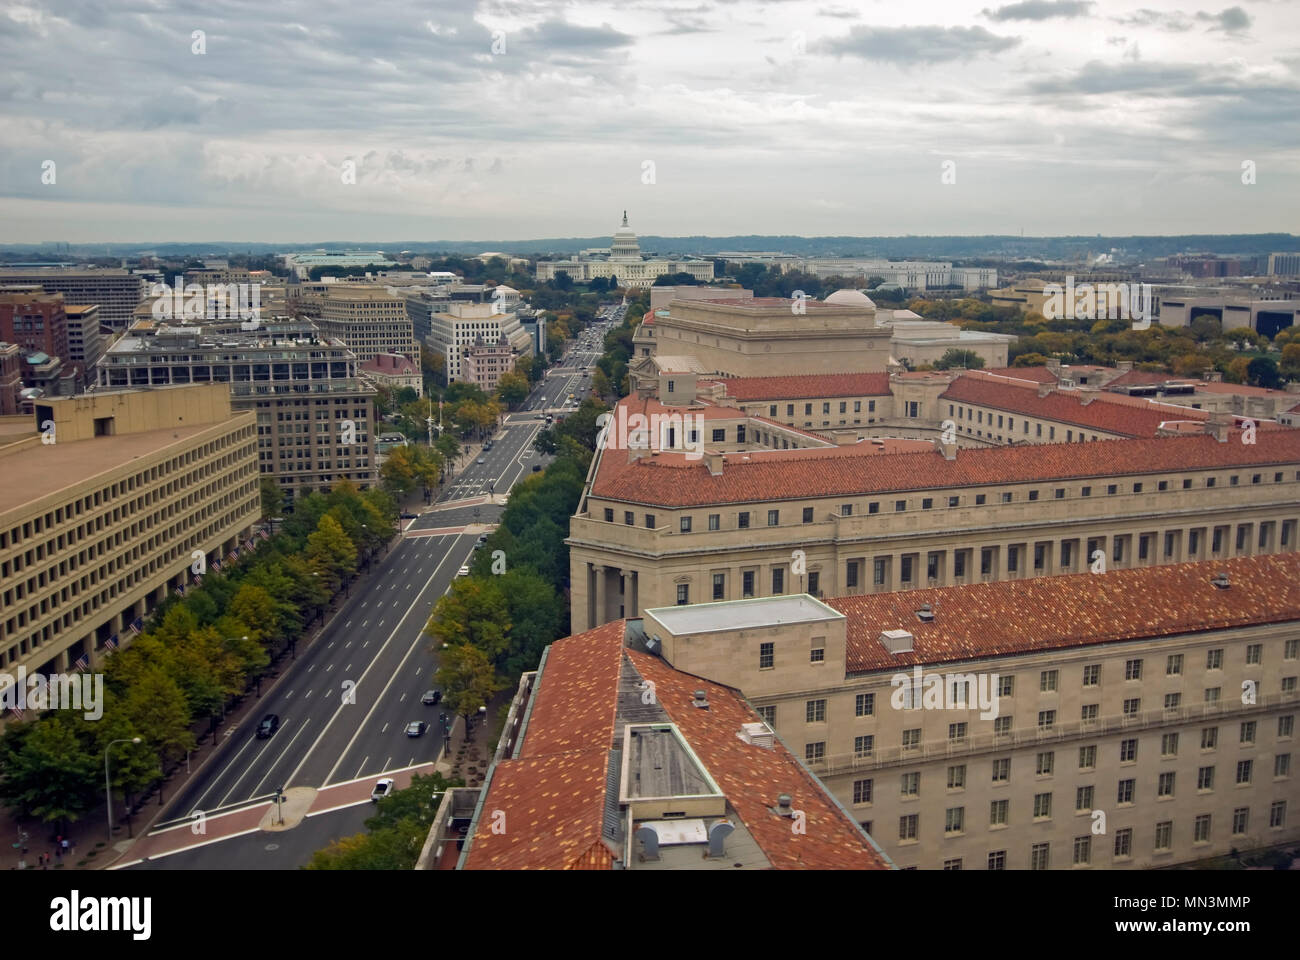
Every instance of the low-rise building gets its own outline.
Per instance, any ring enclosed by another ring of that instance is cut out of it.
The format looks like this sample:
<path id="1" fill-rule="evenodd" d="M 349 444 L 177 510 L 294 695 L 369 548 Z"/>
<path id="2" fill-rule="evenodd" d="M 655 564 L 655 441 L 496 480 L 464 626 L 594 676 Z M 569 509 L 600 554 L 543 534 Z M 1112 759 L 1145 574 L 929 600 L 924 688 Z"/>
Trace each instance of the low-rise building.
<path id="1" fill-rule="evenodd" d="M 401 355 L 381 353 L 359 366 L 360 373 L 378 385 L 391 390 L 406 388 L 414 389 L 418 396 L 423 396 L 423 379 L 419 364 L 407 357 Z"/>

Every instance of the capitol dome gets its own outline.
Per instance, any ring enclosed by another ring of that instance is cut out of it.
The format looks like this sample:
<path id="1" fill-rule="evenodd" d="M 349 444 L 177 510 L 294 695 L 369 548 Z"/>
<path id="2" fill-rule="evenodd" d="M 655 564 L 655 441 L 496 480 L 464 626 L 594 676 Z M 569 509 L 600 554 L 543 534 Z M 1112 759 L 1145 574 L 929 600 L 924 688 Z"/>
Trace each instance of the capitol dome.
<path id="1" fill-rule="evenodd" d="M 625 210 L 621 227 L 613 236 L 610 251 L 610 259 L 640 259 L 641 253 L 637 236 L 628 226 L 627 214 Z"/>
<path id="2" fill-rule="evenodd" d="M 859 290 L 851 289 L 841 289 L 832 293 L 825 298 L 824 303 L 858 307 L 874 310 L 876 309 L 874 302 Z"/>

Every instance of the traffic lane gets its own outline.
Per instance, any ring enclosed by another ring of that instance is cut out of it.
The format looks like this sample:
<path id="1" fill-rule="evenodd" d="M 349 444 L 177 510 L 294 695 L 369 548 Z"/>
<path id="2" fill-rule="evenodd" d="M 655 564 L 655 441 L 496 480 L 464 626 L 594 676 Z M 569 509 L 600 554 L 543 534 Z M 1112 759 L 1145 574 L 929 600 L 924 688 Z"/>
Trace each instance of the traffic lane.
<path id="1" fill-rule="evenodd" d="M 344 781 L 411 765 L 408 758 L 417 757 L 416 762 L 435 759 L 438 740 L 427 733 L 421 738 L 406 738 L 404 726 L 412 720 L 426 719 L 420 697 L 431 687 L 438 662 L 434 649 L 435 641 L 423 632 L 436 600 L 448 592 L 460 566 L 467 564 L 478 536 L 466 534 L 452 538 L 447 554 L 448 561 L 433 582 L 434 595 L 419 617 L 411 617 L 402 630 L 402 642 L 394 646 L 404 651 L 400 660 L 384 673 L 384 683 L 376 689 L 359 690 L 356 705 L 365 710 L 351 742 L 343 749 L 328 782 Z"/>
<path id="2" fill-rule="evenodd" d="M 350 771 L 340 772 L 351 745 L 359 739 L 375 704 L 384 697 L 426 623 L 430 612 L 459 563 L 454 545 L 460 537 L 438 536 L 412 540 L 431 542 L 430 555 L 437 563 L 421 568 L 421 585 L 402 588 L 380 634 L 371 635 L 371 643 L 381 643 L 382 647 L 356 680 L 348 703 L 340 699 L 309 748 L 289 777 L 290 784 L 316 786 L 347 779 Z"/>
<path id="3" fill-rule="evenodd" d="M 197 809 L 210 810 L 223 804 L 258 795 L 249 788 L 261 782 L 286 738 L 292 739 L 312 713 L 310 698 L 300 696 L 317 674 L 325 675 L 337 655 L 334 649 L 349 618 L 364 614 L 371 600 L 359 590 L 316 641 L 302 650 L 287 666 L 289 675 L 258 709 L 226 734 L 234 741 L 218 762 L 219 766 L 212 768 L 199 780 L 182 791 L 174 809 L 187 815 Z M 394 575 L 418 550 L 404 542 L 394 547 L 380 561 L 372 577 L 377 579 Z M 281 719 L 281 727 L 269 738 L 257 740 L 255 729 L 265 714 L 277 714 Z"/>

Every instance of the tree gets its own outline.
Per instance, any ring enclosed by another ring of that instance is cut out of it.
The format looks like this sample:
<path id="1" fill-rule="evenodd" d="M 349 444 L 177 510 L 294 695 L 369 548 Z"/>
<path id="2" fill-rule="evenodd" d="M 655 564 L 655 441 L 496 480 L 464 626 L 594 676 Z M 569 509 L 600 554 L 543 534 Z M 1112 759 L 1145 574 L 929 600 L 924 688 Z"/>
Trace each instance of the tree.
<path id="1" fill-rule="evenodd" d="M 327 515 L 321 518 L 316 530 L 307 537 L 306 558 L 317 573 L 330 581 L 332 590 L 345 577 L 355 572 L 358 552 L 335 517 Z"/>
<path id="2" fill-rule="evenodd" d="M 597 368 L 592 377 L 592 391 L 598 397 L 603 398 L 613 396 L 613 389 L 608 378 L 603 370 Z"/>
<path id="3" fill-rule="evenodd" d="M 1238 349 L 1252 349 L 1257 348 L 1266 340 L 1261 335 L 1248 327 L 1238 327 L 1227 330 L 1223 335 L 1225 339 L 1236 345 Z"/>
<path id="4" fill-rule="evenodd" d="M 565 271 L 561 270 L 556 272 L 553 282 L 555 288 L 561 291 L 572 291 L 574 284 L 573 278 Z"/>
<path id="5" fill-rule="evenodd" d="M 935 369 L 944 370 L 953 368 L 980 369 L 984 367 L 984 360 L 976 351 L 950 348 L 933 365 Z"/>
<path id="6" fill-rule="evenodd" d="M 529 384 L 527 378 L 519 373 L 509 372 L 501 376 L 498 386 L 498 392 L 502 401 L 507 407 L 512 409 L 525 400 L 529 392 Z"/>
<path id="7" fill-rule="evenodd" d="M 1271 357 L 1257 357 L 1250 360 L 1247 366 L 1246 377 L 1248 382 L 1255 386 L 1272 389 L 1279 389 L 1283 384 L 1276 362 Z"/>
<path id="8" fill-rule="evenodd" d="M 495 577 L 464 577 L 454 580 L 449 592 L 439 599 L 427 624 L 425 632 L 440 644 L 455 646 L 469 643 L 483 651 L 496 666 L 502 665 L 507 657 L 511 622 L 505 596 Z"/>
<path id="9" fill-rule="evenodd" d="M 536 451 L 544 455 L 554 455 L 557 451 L 557 441 L 556 434 L 553 428 L 546 428 L 538 432 L 534 438 L 533 442 L 533 446 Z"/>
<path id="10" fill-rule="evenodd" d="M 314 854 L 311 860 L 303 869 L 314 870 L 410 870 L 415 867 L 437 812 L 439 798 L 450 787 L 463 785 L 459 780 L 448 780 L 435 773 L 428 775 L 415 774 L 407 788 L 395 791 L 378 802 L 376 814 L 365 821 L 368 832 L 340 839 Z"/>
<path id="11" fill-rule="evenodd" d="M 267 519 L 280 516 L 284 506 L 284 492 L 280 485 L 271 477 L 264 476 L 260 478 L 260 491 L 262 512 L 263 518 Z"/>
<path id="12" fill-rule="evenodd" d="M 96 805 L 102 792 L 99 766 L 94 757 L 78 742 L 72 723 L 60 714 L 53 714 L 31 724 L 25 723 L 9 728 L 0 744 L 0 796 L 22 816 L 37 818 L 46 823 L 79 820 Z"/>
<path id="13" fill-rule="evenodd" d="M 486 654 L 480 649 L 470 644 L 463 644 L 439 651 L 441 665 L 436 674 L 436 683 L 444 692 L 444 702 L 452 712 L 466 719 L 467 733 L 469 721 L 481 705 L 486 705 L 497 691 L 504 686 L 497 681 L 495 671 Z"/>

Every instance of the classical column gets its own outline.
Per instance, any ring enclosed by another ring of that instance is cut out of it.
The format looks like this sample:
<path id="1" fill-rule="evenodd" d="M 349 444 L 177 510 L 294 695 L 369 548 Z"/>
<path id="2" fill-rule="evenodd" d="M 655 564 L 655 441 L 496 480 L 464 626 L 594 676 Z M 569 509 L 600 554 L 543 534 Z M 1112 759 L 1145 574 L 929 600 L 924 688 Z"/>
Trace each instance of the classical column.
<path id="1" fill-rule="evenodd" d="M 597 627 L 607 622 L 607 607 L 605 574 L 607 569 L 601 565 L 593 565 L 593 571 L 595 575 L 595 616 L 591 627 Z"/>

